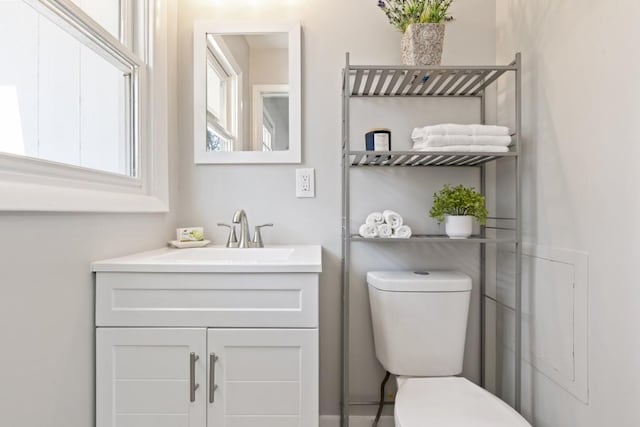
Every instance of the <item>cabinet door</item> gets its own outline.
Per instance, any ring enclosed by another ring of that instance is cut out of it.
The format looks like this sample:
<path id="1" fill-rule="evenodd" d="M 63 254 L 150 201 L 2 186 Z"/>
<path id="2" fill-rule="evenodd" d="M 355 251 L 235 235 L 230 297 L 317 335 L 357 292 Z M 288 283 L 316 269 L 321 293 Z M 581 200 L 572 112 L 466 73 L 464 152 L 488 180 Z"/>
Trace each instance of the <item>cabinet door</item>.
<path id="1" fill-rule="evenodd" d="M 208 333 L 209 391 L 208 427 L 317 427 L 319 418 L 318 399 L 318 329 L 209 329 Z"/>
<path id="2" fill-rule="evenodd" d="M 96 427 L 204 427 L 206 420 L 206 329 L 160 329 L 98 328 L 96 338 Z M 192 396 L 192 384 L 199 384 Z"/>

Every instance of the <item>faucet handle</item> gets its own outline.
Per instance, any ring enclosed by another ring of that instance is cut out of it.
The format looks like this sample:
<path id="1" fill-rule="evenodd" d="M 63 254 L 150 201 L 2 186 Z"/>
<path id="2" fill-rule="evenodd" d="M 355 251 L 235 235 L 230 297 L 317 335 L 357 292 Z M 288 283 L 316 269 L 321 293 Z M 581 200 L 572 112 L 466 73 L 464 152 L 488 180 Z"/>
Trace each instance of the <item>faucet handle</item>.
<path id="1" fill-rule="evenodd" d="M 235 230 L 235 226 L 223 223 L 219 223 L 216 225 L 229 228 L 229 233 L 226 245 L 227 248 L 233 248 L 238 246 L 238 242 Z"/>
<path id="2" fill-rule="evenodd" d="M 252 246 L 258 248 L 262 248 L 265 246 L 264 245 L 261 234 L 261 228 L 266 227 L 273 227 L 274 223 L 268 223 L 266 224 L 258 225 L 254 227 L 254 236 L 252 242 Z"/>

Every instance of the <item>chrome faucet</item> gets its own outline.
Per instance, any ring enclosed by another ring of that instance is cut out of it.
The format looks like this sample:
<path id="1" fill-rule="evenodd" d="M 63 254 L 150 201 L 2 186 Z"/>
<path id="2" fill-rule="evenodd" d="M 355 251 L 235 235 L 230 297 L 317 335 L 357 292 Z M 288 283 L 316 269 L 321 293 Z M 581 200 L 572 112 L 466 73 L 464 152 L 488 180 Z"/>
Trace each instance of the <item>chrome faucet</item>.
<path id="1" fill-rule="evenodd" d="M 247 248 L 251 247 L 251 241 L 247 217 L 245 211 L 242 209 L 240 209 L 235 212 L 232 222 L 234 224 L 241 224 L 240 235 L 239 242 L 237 248 Z"/>
<path id="2" fill-rule="evenodd" d="M 218 226 L 223 226 L 229 228 L 229 234 L 226 246 L 228 248 L 263 248 L 264 246 L 260 230 L 264 227 L 272 227 L 273 223 L 259 225 L 255 226 L 255 230 L 253 238 L 251 238 L 246 213 L 243 209 L 239 209 L 234 214 L 231 225 L 222 223 L 218 223 Z M 240 224 L 240 238 L 238 242 L 235 231 L 235 224 Z"/>

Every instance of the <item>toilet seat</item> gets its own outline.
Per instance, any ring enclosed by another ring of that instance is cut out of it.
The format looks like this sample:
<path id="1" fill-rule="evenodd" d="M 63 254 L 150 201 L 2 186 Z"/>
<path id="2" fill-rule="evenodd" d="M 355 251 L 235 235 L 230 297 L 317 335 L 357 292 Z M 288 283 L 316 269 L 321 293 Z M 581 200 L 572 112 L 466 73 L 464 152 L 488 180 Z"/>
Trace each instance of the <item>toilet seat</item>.
<path id="1" fill-rule="evenodd" d="M 396 397 L 395 410 L 395 427 L 528 427 L 532 427 L 523 417 L 507 404 L 492 394 L 464 378 L 458 377 L 442 377 L 438 378 L 409 378 L 403 379 Z"/>

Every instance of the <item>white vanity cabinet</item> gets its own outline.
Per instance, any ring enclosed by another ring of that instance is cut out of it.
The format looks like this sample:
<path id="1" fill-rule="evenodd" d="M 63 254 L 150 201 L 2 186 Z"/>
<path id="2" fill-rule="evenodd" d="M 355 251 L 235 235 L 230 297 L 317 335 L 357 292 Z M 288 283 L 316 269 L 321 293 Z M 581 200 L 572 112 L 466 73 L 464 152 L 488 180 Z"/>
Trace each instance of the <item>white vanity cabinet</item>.
<path id="1" fill-rule="evenodd" d="M 178 266 L 157 272 L 147 266 L 134 268 L 125 263 L 121 269 L 112 261 L 93 264 L 96 279 L 96 427 L 317 427 L 319 418 L 318 401 L 319 374 L 318 347 L 318 268 L 313 271 L 228 272 L 200 271 L 184 271 Z"/>
<path id="2" fill-rule="evenodd" d="M 96 427 L 162 427 L 166 426 L 201 427 L 206 424 L 206 369 L 204 365 L 207 348 L 207 329 L 131 328 L 98 328 L 96 335 Z M 190 400 L 191 374 L 190 353 L 201 356 L 194 364 L 193 382 L 201 385 L 195 391 L 194 401 Z"/>
<path id="3" fill-rule="evenodd" d="M 208 401 L 210 405 L 207 412 L 208 426 L 245 427 L 302 427 L 318 425 L 318 331 L 297 329 L 208 329 L 209 374 Z"/>

